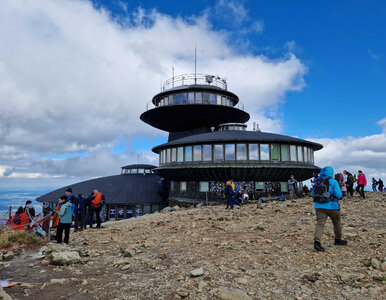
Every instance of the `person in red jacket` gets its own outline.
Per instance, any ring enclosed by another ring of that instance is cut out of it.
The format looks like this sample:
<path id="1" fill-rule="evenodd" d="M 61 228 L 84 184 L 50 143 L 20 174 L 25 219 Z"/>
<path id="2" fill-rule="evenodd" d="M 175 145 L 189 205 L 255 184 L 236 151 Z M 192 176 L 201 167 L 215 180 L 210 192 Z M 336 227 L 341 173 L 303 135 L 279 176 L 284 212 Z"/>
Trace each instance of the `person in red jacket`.
<path id="1" fill-rule="evenodd" d="M 358 172 L 357 185 L 356 190 L 360 195 L 364 200 L 365 198 L 364 188 L 367 184 L 367 182 L 365 174 L 360 170 Z"/>

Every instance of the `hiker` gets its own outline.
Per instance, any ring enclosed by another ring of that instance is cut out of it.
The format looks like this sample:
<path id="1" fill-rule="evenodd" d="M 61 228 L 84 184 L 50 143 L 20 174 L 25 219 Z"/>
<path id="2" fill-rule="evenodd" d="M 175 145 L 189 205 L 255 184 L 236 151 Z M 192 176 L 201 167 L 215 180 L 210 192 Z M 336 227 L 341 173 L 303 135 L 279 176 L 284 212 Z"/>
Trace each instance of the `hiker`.
<path id="1" fill-rule="evenodd" d="M 347 195 L 353 196 L 353 186 L 355 181 L 353 175 L 349 172 L 346 170 L 343 171 L 343 172 L 347 177 L 346 185 L 347 191 Z"/>
<path id="2" fill-rule="evenodd" d="M 308 195 L 310 191 L 307 185 L 304 185 L 303 187 L 303 191 L 306 196 L 308 196 Z"/>
<path id="3" fill-rule="evenodd" d="M 59 199 L 60 205 L 60 209 L 58 213 L 58 214 L 60 218 L 59 225 L 57 229 L 57 235 L 56 237 L 57 243 L 62 243 L 63 232 L 64 230 L 64 243 L 68 244 L 69 242 L 70 231 L 72 220 L 71 204 L 68 200 L 68 196 L 61 196 Z"/>
<path id="4" fill-rule="evenodd" d="M 31 200 L 27 200 L 25 204 L 24 211 L 24 219 L 25 217 L 24 223 L 26 227 L 27 230 L 31 230 L 33 226 L 32 226 L 31 222 L 35 216 L 35 210 L 32 204 L 32 202 Z"/>
<path id="5" fill-rule="evenodd" d="M 383 192 L 383 189 L 384 185 L 382 180 L 380 179 L 382 178 L 379 178 L 378 183 L 378 188 L 379 192 Z"/>
<path id="6" fill-rule="evenodd" d="M 364 200 L 365 198 L 364 188 L 367 184 L 367 182 L 365 174 L 360 170 L 358 172 L 357 185 L 356 190 L 360 195 Z"/>
<path id="7" fill-rule="evenodd" d="M 376 179 L 374 178 L 372 178 L 372 188 L 373 192 L 377 192 L 377 187 L 378 183 Z"/>
<path id="8" fill-rule="evenodd" d="M 92 205 L 91 214 L 91 221 L 90 228 L 92 228 L 93 222 L 93 216 L 95 212 L 96 218 L 97 225 L 96 228 L 100 229 L 101 227 L 101 219 L 100 214 L 103 204 L 104 206 L 105 200 L 104 195 L 96 189 L 94 189 L 93 192 L 91 199 L 91 207 Z"/>
<path id="9" fill-rule="evenodd" d="M 245 189 L 243 195 L 242 199 L 244 199 L 241 201 L 245 203 L 249 201 L 249 195 Z"/>
<path id="10" fill-rule="evenodd" d="M 291 175 L 289 180 L 288 181 L 289 192 L 290 194 L 291 199 L 295 199 L 294 198 L 296 187 L 297 181 L 294 177 L 294 175 Z"/>
<path id="11" fill-rule="evenodd" d="M 44 202 L 43 205 L 43 210 L 42 208 L 43 216 L 44 219 L 42 223 L 42 228 L 47 234 L 48 235 L 50 228 L 49 230 L 50 220 L 50 216 L 53 212 L 51 208 L 50 209 L 49 204 L 48 202 Z"/>
<path id="12" fill-rule="evenodd" d="M 318 178 L 318 180 L 314 188 L 314 207 L 316 212 L 317 222 L 314 234 L 314 249 L 323 252 L 325 251 L 321 244 L 321 240 L 323 233 L 324 227 L 328 217 L 332 220 L 334 228 L 335 240 L 334 245 L 340 246 L 347 245 L 346 241 L 342 240 L 341 216 L 340 207 L 338 201 L 342 197 L 342 193 L 338 183 L 334 178 L 333 180 L 334 173 L 333 168 L 328 166 L 322 169 Z"/>
<path id="13" fill-rule="evenodd" d="M 75 201 L 74 215 L 75 219 L 75 232 L 80 231 L 82 231 L 85 227 L 86 207 L 86 201 L 88 201 L 84 198 L 83 194 L 79 194 Z"/>
<path id="14" fill-rule="evenodd" d="M 71 209 L 72 217 L 72 221 L 74 221 L 75 217 L 74 211 L 75 209 L 75 203 L 76 199 L 74 193 L 73 195 L 72 188 L 70 187 L 66 189 L 65 194 L 67 198 L 67 201 L 71 203 Z"/>
<path id="15" fill-rule="evenodd" d="M 59 225 L 60 218 L 58 214 L 58 213 L 60 209 L 61 205 L 60 201 L 58 201 L 57 205 L 55 207 L 55 211 L 52 218 L 52 227 L 57 228 Z"/>
<path id="16" fill-rule="evenodd" d="M 22 230 L 25 228 L 25 224 L 29 223 L 29 220 L 24 211 L 24 209 L 21 205 L 13 216 L 12 215 L 11 222 L 11 226 L 13 230 Z"/>
<path id="17" fill-rule="evenodd" d="M 239 202 L 235 199 L 236 193 L 234 190 L 233 186 L 235 186 L 230 179 L 228 182 L 227 180 L 226 186 L 225 195 L 227 199 L 227 204 L 226 209 L 231 208 L 229 209 L 233 209 L 234 208 L 234 204 L 241 206 Z"/>

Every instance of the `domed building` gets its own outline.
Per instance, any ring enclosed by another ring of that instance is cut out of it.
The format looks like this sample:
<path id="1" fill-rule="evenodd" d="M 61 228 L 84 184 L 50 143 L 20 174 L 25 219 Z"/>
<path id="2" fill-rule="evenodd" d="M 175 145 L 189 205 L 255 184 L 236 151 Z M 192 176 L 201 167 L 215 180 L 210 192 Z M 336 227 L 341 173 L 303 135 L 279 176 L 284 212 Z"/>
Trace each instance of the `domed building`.
<path id="1" fill-rule="evenodd" d="M 299 182 L 311 177 L 313 172 L 321 170 L 314 163 L 314 151 L 322 149 L 322 145 L 312 142 L 288 136 L 258 131 L 246 131 L 246 123 L 250 117 L 236 94 L 228 91 L 226 81 L 217 76 L 198 74 L 177 76 L 165 82 L 161 92 L 154 96 L 151 102 L 154 106 L 149 108 L 140 116 L 141 120 L 154 127 L 169 132 L 168 142 L 153 148 L 153 152 L 159 154 L 159 166 L 153 170 L 160 176 L 170 180 L 170 194 L 169 199 L 180 201 L 220 200 L 223 196 L 225 182 L 230 179 L 239 183 L 241 188 L 251 194 L 266 193 L 276 194 L 288 192 L 287 181 L 292 173 Z"/>
<path id="2" fill-rule="evenodd" d="M 126 165 L 121 168 L 121 174 L 93 179 L 81 182 L 55 190 L 36 199 L 38 202 L 49 202 L 52 208 L 56 205 L 60 196 L 64 195 L 67 188 L 72 188 L 74 195 L 82 194 L 87 198 L 95 188 L 104 194 L 106 203 L 105 209 L 107 213 L 103 214 L 109 219 L 120 219 L 129 218 L 155 212 L 160 210 L 167 205 L 167 187 L 165 187 L 164 180 L 153 172 L 156 167 L 152 165 L 142 164 Z"/>

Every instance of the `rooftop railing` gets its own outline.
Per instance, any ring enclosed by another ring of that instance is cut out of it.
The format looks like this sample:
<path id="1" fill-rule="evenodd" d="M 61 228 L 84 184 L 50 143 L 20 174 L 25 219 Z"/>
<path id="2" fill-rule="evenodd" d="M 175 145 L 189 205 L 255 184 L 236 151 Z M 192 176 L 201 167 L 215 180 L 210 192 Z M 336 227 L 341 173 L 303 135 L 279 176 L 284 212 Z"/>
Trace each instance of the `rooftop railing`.
<path id="1" fill-rule="evenodd" d="M 177 87 L 195 85 L 205 85 L 214 86 L 222 89 L 227 90 L 226 78 L 222 78 L 218 76 L 203 74 L 186 74 L 174 76 L 163 83 L 162 87 L 162 91 L 164 91 Z"/>

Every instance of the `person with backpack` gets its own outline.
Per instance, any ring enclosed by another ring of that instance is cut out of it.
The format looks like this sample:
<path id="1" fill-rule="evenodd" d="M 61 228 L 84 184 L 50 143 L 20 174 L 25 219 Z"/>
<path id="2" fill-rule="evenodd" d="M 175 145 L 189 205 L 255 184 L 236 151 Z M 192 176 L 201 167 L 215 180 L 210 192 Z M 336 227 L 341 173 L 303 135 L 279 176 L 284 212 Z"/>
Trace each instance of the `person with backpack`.
<path id="1" fill-rule="evenodd" d="M 12 230 L 24 230 L 25 228 L 25 224 L 29 223 L 29 220 L 25 213 L 24 209 L 21 205 L 16 212 L 15 215 L 12 216 L 10 224 L 11 224 Z"/>
<path id="2" fill-rule="evenodd" d="M 380 179 L 382 178 L 379 178 L 378 183 L 378 188 L 379 192 L 383 192 L 383 189 L 384 185 L 382 180 Z"/>
<path id="3" fill-rule="evenodd" d="M 316 212 L 317 222 L 314 234 L 314 249 L 321 252 L 325 251 L 321 244 L 324 227 L 328 217 L 332 220 L 334 228 L 335 240 L 334 245 L 341 246 L 347 245 L 347 241 L 342 240 L 341 216 L 340 207 L 338 200 L 342 198 L 342 193 L 338 183 L 333 177 L 335 175 L 332 167 L 327 166 L 321 170 L 319 177 L 314 187 L 314 207 Z"/>
<path id="4" fill-rule="evenodd" d="M 63 232 L 64 230 L 64 243 L 68 244 L 69 242 L 70 230 L 72 222 L 72 213 L 71 208 L 72 204 L 68 201 L 68 197 L 66 196 L 61 196 L 59 199 L 60 205 L 60 209 L 58 212 L 58 214 L 60 218 L 59 225 L 57 229 L 57 233 L 56 237 L 57 243 L 62 243 Z"/>
<path id="5" fill-rule="evenodd" d="M 296 189 L 297 180 L 294 177 L 294 175 L 291 175 L 289 180 L 288 181 L 288 186 L 291 199 L 294 199 L 294 197 Z"/>
<path id="6" fill-rule="evenodd" d="M 83 196 L 83 194 L 79 194 L 75 201 L 74 215 L 75 219 L 75 232 L 80 231 L 82 231 L 85 227 L 86 207 L 86 201 L 87 201 Z"/>
<path id="7" fill-rule="evenodd" d="M 365 174 L 360 170 L 358 172 L 357 185 L 356 190 L 360 195 L 364 200 L 365 198 L 364 188 L 367 184 L 367 182 Z"/>
<path id="8" fill-rule="evenodd" d="M 353 190 L 354 182 L 355 182 L 354 178 L 352 174 L 346 170 L 343 171 L 343 172 L 347 177 L 346 185 L 347 189 L 347 195 L 353 196 Z"/>
<path id="9" fill-rule="evenodd" d="M 372 178 L 372 186 L 373 192 L 377 192 L 377 187 L 378 183 L 376 179 L 374 178 Z"/>

